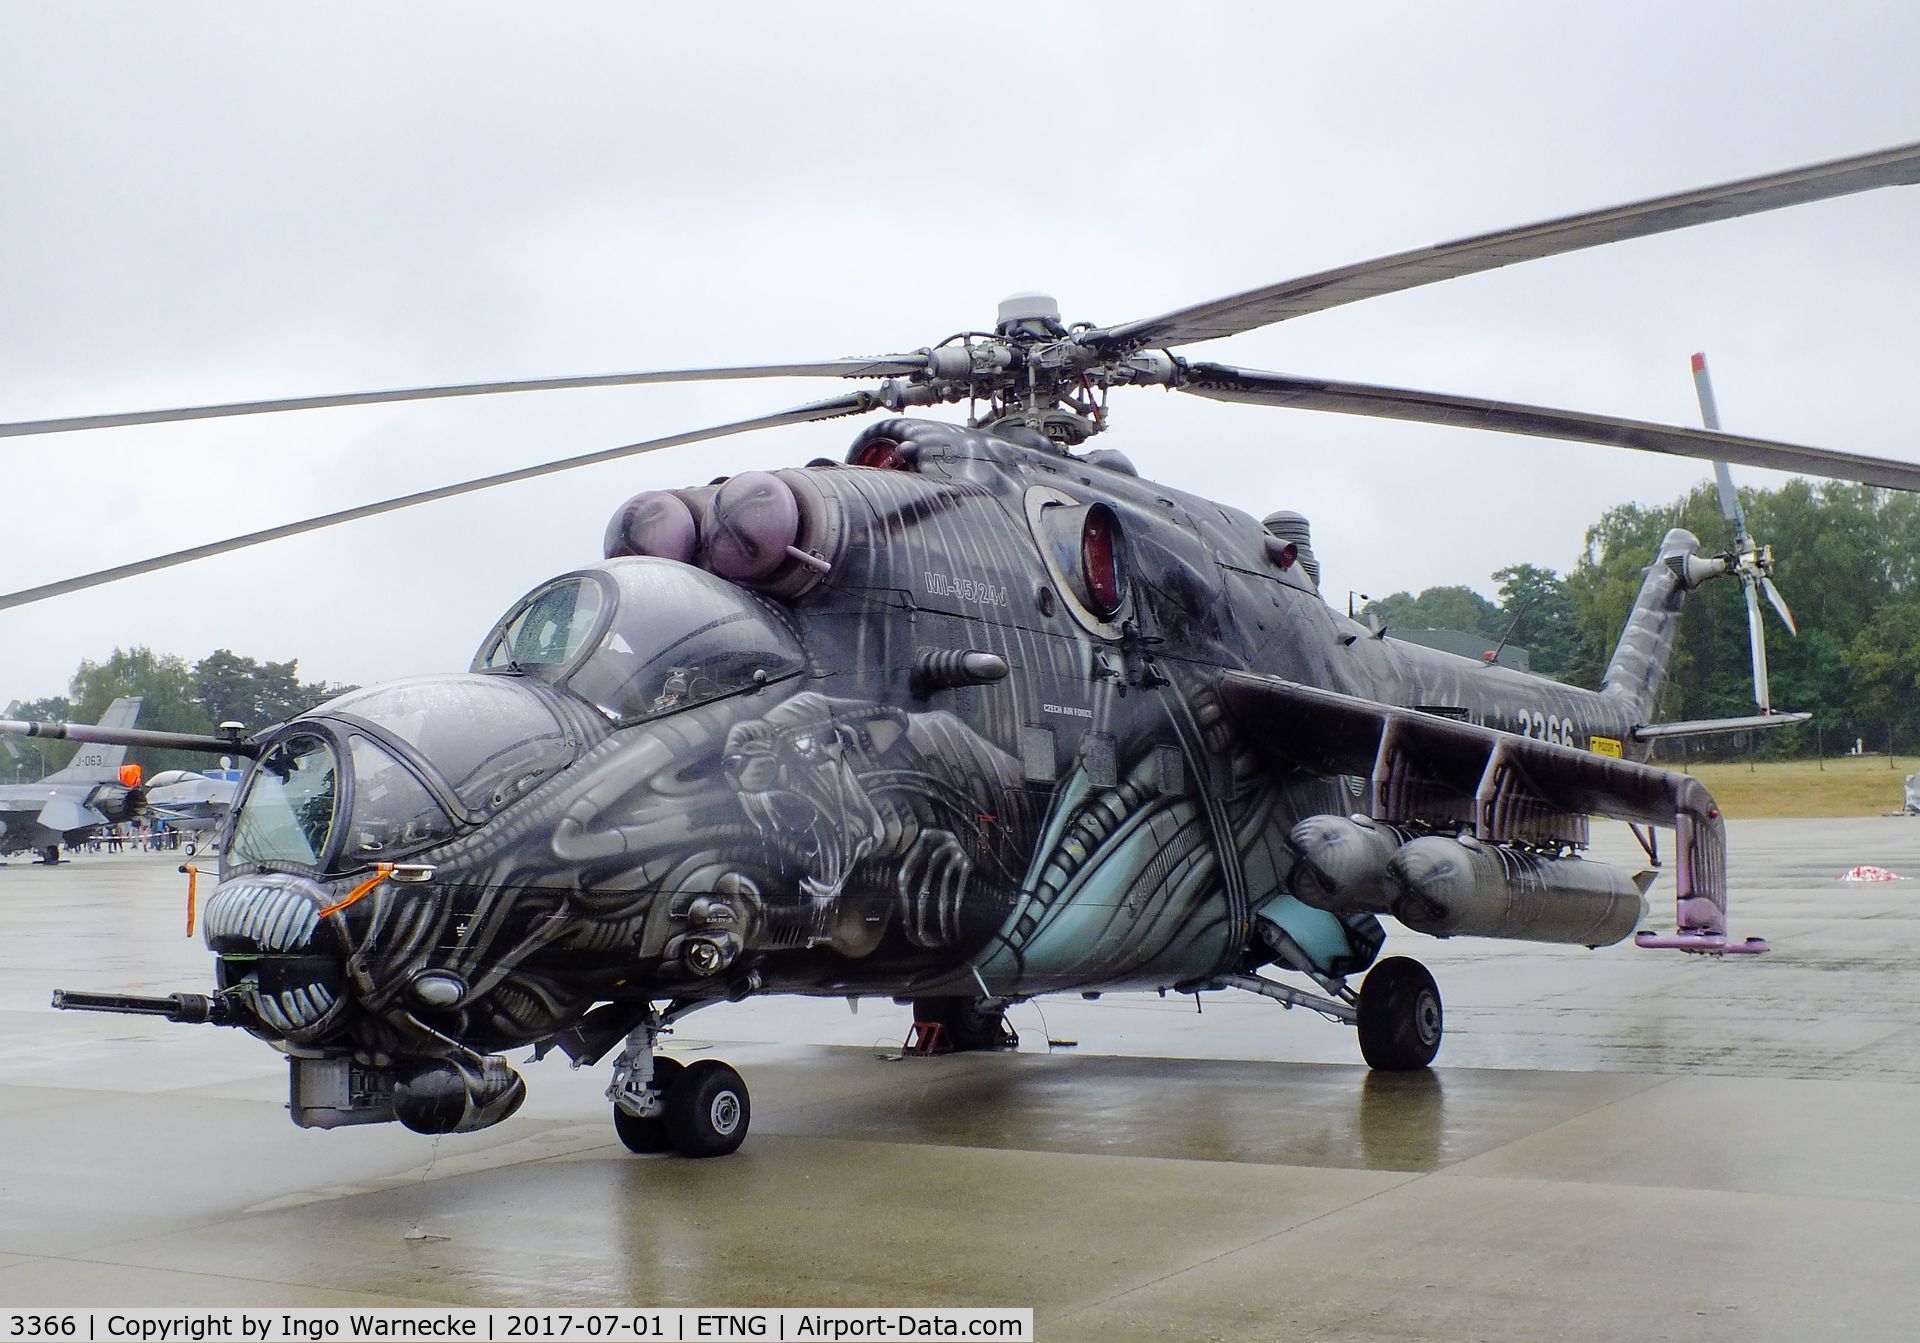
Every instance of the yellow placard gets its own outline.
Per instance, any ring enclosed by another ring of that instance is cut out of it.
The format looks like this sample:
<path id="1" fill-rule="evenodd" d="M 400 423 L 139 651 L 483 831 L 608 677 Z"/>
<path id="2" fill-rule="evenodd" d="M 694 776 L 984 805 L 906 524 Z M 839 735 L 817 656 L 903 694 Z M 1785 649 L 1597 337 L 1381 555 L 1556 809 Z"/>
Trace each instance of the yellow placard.
<path id="1" fill-rule="evenodd" d="M 1623 754 L 1622 744 L 1619 740 L 1600 736 L 1594 736 L 1589 739 L 1592 752 L 1615 758 L 1621 758 Z"/>

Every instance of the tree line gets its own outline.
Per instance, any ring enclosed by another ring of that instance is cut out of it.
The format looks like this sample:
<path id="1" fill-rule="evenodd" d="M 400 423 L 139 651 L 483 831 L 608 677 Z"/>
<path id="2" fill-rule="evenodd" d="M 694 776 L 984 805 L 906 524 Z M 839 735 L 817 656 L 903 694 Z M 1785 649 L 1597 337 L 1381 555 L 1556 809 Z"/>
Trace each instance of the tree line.
<path id="1" fill-rule="evenodd" d="M 1775 552 L 1775 579 L 1801 631 L 1792 637 L 1763 599 L 1770 692 L 1775 709 L 1812 712 L 1808 725 L 1756 734 L 1755 739 L 1703 738 L 1688 749 L 1711 755 L 1756 753 L 1773 757 L 1839 753 L 1860 740 L 1871 751 L 1912 750 L 1920 740 L 1920 496 L 1848 484 L 1795 479 L 1775 490 L 1740 490 L 1749 531 Z M 1596 690 L 1645 573 L 1667 529 L 1682 526 L 1701 539 L 1705 554 L 1732 547 L 1733 532 L 1709 483 L 1666 506 L 1623 505 L 1608 510 L 1586 533 L 1584 551 L 1568 574 L 1521 563 L 1495 571 L 1498 603 L 1466 587 L 1439 587 L 1370 601 L 1362 610 L 1389 627 L 1463 629 L 1528 649 L 1534 671 Z M 1720 578 L 1687 595 L 1681 634 L 1661 713 L 1667 719 L 1706 719 L 1755 714 L 1745 595 L 1739 582 Z"/>
<path id="2" fill-rule="evenodd" d="M 250 732 L 284 721 L 356 686 L 300 681 L 297 661 L 262 662 L 226 649 L 218 649 L 194 663 L 144 647 L 116 648 L 103 662 L 83 661 L 69 683 L 68 695 L 13 702 L 1 717 L 95 723 L 115 698 L 137 694 L 144 699 L 137 727 L 189 733 L 212 733 L 221 722 L 240 721 Z M 62 767 L 77 748 L 72 743 L 0 737 L 0 781 L 31 780 Z M 198 753 L 135 749 L 128 758 L 141 764 L 149 775 L 170 769 L 205 769 L 214 761 Z"/>

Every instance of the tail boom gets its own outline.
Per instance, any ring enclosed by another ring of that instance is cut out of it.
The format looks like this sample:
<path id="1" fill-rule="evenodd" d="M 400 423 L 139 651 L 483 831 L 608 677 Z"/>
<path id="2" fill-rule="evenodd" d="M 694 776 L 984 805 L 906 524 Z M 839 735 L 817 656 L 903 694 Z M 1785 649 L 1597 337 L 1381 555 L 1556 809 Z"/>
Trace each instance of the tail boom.
<path id="1" fill-rule="evenodd" d="M 1685 593 L 1698 583 L 1690 581 L 1692 570 L 1687 561 L 1699 552 L 1700 542 L 1692 533 L 1676 527 L 1664 536 L 1656 560 L 1646 571 L 1646 576 L 1602 681 L 1602 694 L 1625 705 L 1634 723 L 1650 723 L 1657 711 L 1678 639 L 1681 608 Z"/>

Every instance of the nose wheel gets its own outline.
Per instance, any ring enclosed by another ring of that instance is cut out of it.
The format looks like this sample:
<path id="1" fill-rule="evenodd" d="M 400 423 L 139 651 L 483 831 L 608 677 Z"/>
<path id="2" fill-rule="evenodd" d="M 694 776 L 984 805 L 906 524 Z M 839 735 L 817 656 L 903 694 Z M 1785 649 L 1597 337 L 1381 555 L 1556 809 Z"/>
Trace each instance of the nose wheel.
<path id="1" fill-rule="evenodd" d="M 750 1122 L 750 1104 L 747 1088 L 737 1071 L 719 1060 L 702 1060 L 687 1068 L 667 1089 L 665 1123 L 674 1151 L 689 1157 L 710 1157 L 730 1154 L 742 1144 Z"/>
<path id="2" fill-rule="evenodd" d="M 695 1158 L 722 1156 L 737 1150 L 747 1134 L 752 1113 L 748 1090 L 738 1071 L 723 1062 L 706 1058 L 686 1066 L 675 1058 L 654 1056 L 652 1045 L 658 1029 L 650 1026 L 635 1031 L 614 1067 L 614 1079 L 608 1089 L 616 1134 L 629 1151 L 641 1154 L 672 1152 Z"/>

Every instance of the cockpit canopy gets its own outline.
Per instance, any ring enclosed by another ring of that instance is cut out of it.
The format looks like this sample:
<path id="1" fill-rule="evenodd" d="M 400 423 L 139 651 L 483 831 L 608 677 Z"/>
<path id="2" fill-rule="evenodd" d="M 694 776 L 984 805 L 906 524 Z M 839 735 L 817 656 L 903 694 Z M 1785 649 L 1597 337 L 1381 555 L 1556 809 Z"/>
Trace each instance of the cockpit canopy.
<path id="1" fill-rule="evenodd" d="M 237 804 L 228 854 L 233 865 L 264 864 L 320 871 L 348 871 L 445 841 L 455 833 L 456 818 L 475 819 L 498 812 L 570 761 L 578 747 L 541 696 L 516 683 L 465 675 L 417 678 L 347 693 L 299 718 L 262 753 Z"/>
<path id="2" fill-rule="evenodd" d="M 473 663 L 474 672 L 520 672 L 568 689 L 623 726 L 798 674 L 806 665 L 800 646 L 772 609 L 758 598 L 713 575 L 687 565 L 649 556 L 610 560 L 545 583 L 516 604 L 487 637 Z"/>

